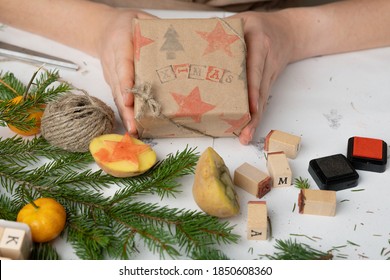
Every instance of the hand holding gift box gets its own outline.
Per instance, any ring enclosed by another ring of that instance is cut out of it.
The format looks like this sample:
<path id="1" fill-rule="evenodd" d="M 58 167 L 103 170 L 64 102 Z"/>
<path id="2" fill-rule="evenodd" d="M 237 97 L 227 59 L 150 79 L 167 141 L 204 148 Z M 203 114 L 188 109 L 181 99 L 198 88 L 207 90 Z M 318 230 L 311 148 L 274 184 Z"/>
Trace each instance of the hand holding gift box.
<path id="1" fill-rule="evenodd" d="M 241 19 L 158 19 L 134 20 L 134 56 L 135 62 L 136 84 L 132 91 L 135 95 L 134 109 L 139 137 L 195 137 L 199 136 L 228 137 L 239 135 L 240 131 L 250 120 L 247 89 L 246 70 L 246 50 Z"/>

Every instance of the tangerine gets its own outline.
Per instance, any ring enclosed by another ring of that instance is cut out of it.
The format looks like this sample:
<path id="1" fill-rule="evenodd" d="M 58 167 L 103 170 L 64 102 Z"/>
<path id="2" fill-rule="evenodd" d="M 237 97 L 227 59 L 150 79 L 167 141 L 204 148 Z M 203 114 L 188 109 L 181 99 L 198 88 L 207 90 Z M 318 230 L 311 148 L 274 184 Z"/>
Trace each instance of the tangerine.
<path id="1" fill-rule="evenodd" d="M 33 109 L 33 108 L 27 111 L 30 113 L 28 117 L 27 116 L 27 120 L 30 120 L 35 119 L 35 125 L 29 129 L 27 130 L 22 130 L 13 125 L 9 124 L 8 125 L 9 128 L 14 132 L 20 135 L 26 136 L 30 136 L 38 134 L 40 131 L 41 123 L 41 119 L 43 115 L 43 110 Z M 23 96 L 18 96 L 14 98 L 10 100 L 10 102 L 16 105 L 23 101 Z"/>

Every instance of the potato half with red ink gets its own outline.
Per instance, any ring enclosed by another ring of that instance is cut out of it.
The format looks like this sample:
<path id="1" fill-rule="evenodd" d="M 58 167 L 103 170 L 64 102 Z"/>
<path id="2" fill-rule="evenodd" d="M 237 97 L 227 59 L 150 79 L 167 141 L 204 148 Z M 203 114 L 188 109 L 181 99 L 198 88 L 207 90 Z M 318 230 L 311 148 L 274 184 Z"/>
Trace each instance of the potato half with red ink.
<path id="1" fill-rule="evenodd" d="M 126 133 L 125 135 L 115 134 L 107 134 L 99 136 L 93 139 L 89 145 L 89 149 L 94 159 L 100 168 L 108 174 L 117 177 L 133 177 L 142 174 L 151 168 L 156 163 L 157 159 L 156 153 L 151 147 L 140 140 L 133 137 Z"/>

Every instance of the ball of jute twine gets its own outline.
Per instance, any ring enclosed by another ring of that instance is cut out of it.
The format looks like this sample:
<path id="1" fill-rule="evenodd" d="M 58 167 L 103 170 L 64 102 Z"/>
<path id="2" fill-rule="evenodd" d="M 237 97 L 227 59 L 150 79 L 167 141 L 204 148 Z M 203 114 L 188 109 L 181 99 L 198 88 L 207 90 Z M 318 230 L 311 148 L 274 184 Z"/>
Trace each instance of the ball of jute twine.
<path id="1" fill-rule="evenodd" d="M 115 123 L 115 116 L 113 110 L 101 100 L 95 97 L 88 95 L 85 91 L 83 95 L 79 95 L 71 93 L 62 96 L 55 100 L 48 103 L 43 114 L 41 122 L 41 134 L 51 145 L 73 152 L 85 152 L 89 150 L 89 145 L 92 139 L 100 135 L 112 133 Z"/>

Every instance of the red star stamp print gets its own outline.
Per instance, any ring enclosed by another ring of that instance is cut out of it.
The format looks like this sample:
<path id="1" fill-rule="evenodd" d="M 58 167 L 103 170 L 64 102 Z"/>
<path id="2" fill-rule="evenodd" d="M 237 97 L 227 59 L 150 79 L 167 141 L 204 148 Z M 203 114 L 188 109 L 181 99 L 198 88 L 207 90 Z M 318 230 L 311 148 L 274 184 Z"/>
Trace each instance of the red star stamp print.
<path id="1" fill-rule="evenodd" d="M 203 54 L 204 55 L 208 55 L 206 54 L 212 53 L 219 50 L 225 52 L 228 56 L 232 57 L 233 55 L 230 48 L 230 45 L 240 38 L 236 35 L 232 35 L 227 33 L 226 32 L 221 23 L 222 22 L 217 22 L 217 23 L 214 29 L 210 32 L 197 31 L 197 32 L 201 37 L 202 38 L 208 42 L 208 44 Z"/>
<path id="2" fill-rule="evenodd" d="M 175 114 L 176 117 L 188 117 L 192 118 L 195 122 L 200 123 L 202 118 L 203 114 L 209 111 L 214 109 L 216 106 L 210 104 L 202 101 L 199 89 L 198 87 L 195 87 L 190 93 L 189 95 L 183 95 L 176 93 L 171 93 L 176 102 L 180 108 Z"/>
<path id="3" fill-rule="evenodd" d="M 134 55 L 136 60 L 139 61 L 140 59 L 141 48 L 154 42 L 152 39 L 142 36 L 141 31 L 139 24 L 136 24 L 134 31 Z"/>

